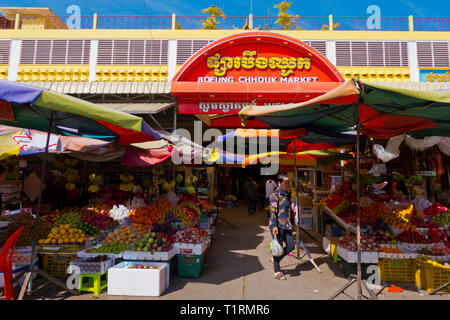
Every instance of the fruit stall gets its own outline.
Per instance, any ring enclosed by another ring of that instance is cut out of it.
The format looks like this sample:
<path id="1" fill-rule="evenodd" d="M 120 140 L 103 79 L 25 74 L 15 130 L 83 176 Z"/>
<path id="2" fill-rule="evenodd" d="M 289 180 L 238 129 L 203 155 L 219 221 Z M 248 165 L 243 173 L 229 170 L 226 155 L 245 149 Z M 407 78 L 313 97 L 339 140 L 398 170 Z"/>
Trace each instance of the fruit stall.
<path id="1" fill-rule="evenodd" d="M 417 287 L 431 291 L 449 282 L 448 270 L 450 266 L 450 243 L 448 239 L 449 235 L 450 209 L 437 202 L 433 203 L 423 198 L 418 197 L 411 201 L 406 197 L 395 197 L 392 192 L 389 198 L 374 196 L 371 191 L 363 186 L 361 201 L 361 248 L 362 278 L 366 278 L 372 274 L 367 272 L 369 266 L 375 265 L 380 269 L 381 282 L 415 282 Z M 321 208 L 340 225 L 342 234 L 337 237 L 325 236 L 323 241 L 324 249 L 332 256 L 334 261 L 339 263 L 343 273 L 346 277 L 356 273 L 356 192 L 350 180 L 346 179 L 344 183 L 336 187 L 327 197 L 320 200 Z M 443 290 L 450 291 L 449 287 Z"/>
<path id="2" fill-rule="evenodd" d="M 112 193 L 107 196 L 108 189 L 103 188 L 105 201 L 101 204 L 79 207 L 68 207 L 61 210 L 54 210 L 39 218 L 38 241 L 39 268 L 51 275 L 60 278 L 67 278 L 72 274 L 80 273 L 79 292 L 88 291 L 98 295 L 105 288 L 110 295 L 160 295 L 169 285 L 170 278 L 174 276 L 192 278 L 200 278 L 207 250 L 212 245 L 218 213 L 217 207 L 205 199 L 198 199 L 191 186 L 187 186 L 187 192 L 180 194 L 173 193 L 174 185 L 162 182 L 164 192 L 131 205 L 124 196 L 113 198 L 119 194 Z M 3 245 L 8 237 L 21 226 L 25 226 L 16 247 L 15 259 L 23 254 L 22 250 L 31 249 L 35 220 L 31 210 L 18 210 L 13 214 L 1 216 L 0 226 L 3 232 L 0 240 Z M 28 258 L 16 267 L 28 268 L 31 260 L 31 250 L 27 250 Z M 121 174 L 120 178 L 124 185 L 132 183 L 131 174 Z M 100 183 L 101 179 L 97 175 L 91 177 L 92 184 Z M 148 284 L 147 289 L 141 290 L 140 281 Z M 92 187 L 91 192 L 98 192 L 97 188 Z M 127 192 L 132 186 L 126 186 Z M 135 190 L 135 195 L 140 193 Z"/>

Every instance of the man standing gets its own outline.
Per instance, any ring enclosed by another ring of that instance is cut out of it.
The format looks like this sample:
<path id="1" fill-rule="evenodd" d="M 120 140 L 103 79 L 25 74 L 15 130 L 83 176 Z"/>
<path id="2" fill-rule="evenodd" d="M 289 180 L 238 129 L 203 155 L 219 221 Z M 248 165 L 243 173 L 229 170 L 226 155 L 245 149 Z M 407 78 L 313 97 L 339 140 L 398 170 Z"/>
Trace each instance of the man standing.
<path id="1" fill-rule="evenodd" d="M 278 280 L 286 280 L 286 278 L 280 270 L 280 261 L 295 248 L 295 241 L 292 232 L 295 223 L 291 203 L 289 189 L 289 179 L 285 174 L 280 174 L 277 179 L 278 187 L 270 196 L 270 213 L 269 228 L 272 236 L 276 236 L 278 241 L 282 246 L 284 241 L 286 245 L 284 249 L 283 255 L 279 257 L 273 257 L 271 260 L 274 266 L 274 277 Z"/>
<path id="2" fill-rule="evenodd" d="M 251 215 L 255 214 L 256 210 L 257 194 L 257 186 L 255 182 L 253 180 L 251 176 L 250 176 L 247 183 L 245 187 L 244 194 L 247 200 L 248 208 L 248 214 Z"/>

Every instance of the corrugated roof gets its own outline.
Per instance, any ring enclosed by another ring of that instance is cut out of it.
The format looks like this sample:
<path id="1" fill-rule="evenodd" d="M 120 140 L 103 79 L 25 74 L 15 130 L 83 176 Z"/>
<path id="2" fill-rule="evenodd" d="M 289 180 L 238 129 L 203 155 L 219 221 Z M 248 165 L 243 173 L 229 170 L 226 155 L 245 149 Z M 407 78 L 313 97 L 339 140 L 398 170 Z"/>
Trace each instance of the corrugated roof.
<path id="1" fill-rule="evenodd" d="M 109 107 L 109 108 L 124 112 L 131 114 L 154 114 L 158 113 L 175 105 L 177 102 L 168 102 L 166 103 L 96 103 L 99 105 Z"/>
<path id="2" fill-rule="evenodd" d="M 62 82 L 40 81 L 38 82 L 24 82 L 27 84 L 66 94 L 170 94 L 171 90 L 171 82 L 100 82 L 96 81 L 94 82 Z"/>

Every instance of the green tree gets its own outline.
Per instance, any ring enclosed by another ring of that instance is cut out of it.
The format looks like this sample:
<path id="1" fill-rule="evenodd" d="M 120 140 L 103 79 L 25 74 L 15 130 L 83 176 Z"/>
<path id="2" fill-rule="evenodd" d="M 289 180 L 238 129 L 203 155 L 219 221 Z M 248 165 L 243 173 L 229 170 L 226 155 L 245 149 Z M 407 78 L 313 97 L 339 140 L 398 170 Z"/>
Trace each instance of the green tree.
<path id="1" fill-rule="evenodd" d="M 175 29 L 178 30 L 183 30 L 183 29 L 180 24 L 175 21 Z"/>
<path id="2" fill-rule="evenodd" d="M 274 5 L 274 8 L 279 10 L 278 17 L 277 15 L 278 19 L 274 22 L 279 26 L 281 26 L 281 29 L 284 30 L 296 29 L 298 30 L 300 29 L 297 24 L 295 20 L 295 18 L 299 18 L 299 15 L 294 16 L 287 13 L 288 8 L 293 4 L 291 1 L 287 2 L 284 0 L 281 3 Z"/>
<path id="3" fill-rule="evenodd" d="M 203 25 L 203 29 L 209 29 L 207 30 L 215 29 L 219 29 L 216 27 L 218 23 L 221 23 L 216 19 L 220 17 L 224 19 L 225 21 L 226 16 L 221 8 L 219 8 L 216 6 L 211 5 L 211 7 L 202 10 L 202 13 L 207 13 L 211 15 L 205 20 L 201 20 Z"/>
<path id="4" fill-rule="evenodd" d="M 321 30 L 329 30 L 329 26 L 330 25 L 326 24 L 322 26 Z M 336 23 L 338 24 L 333 24 L 333 30 L 337 29 L 340 25 L 340 23 Z"/>

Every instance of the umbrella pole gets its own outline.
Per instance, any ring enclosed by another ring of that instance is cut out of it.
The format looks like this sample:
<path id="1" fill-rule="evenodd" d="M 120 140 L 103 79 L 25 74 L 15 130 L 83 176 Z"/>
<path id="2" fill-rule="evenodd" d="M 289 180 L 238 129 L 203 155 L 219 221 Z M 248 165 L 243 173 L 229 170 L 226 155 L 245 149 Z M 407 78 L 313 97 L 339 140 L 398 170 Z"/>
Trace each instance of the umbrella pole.
<path id="1" fill-rule="evenodd" d="M 32 243 L 32 256 L 30 269 L 30 273 L 33 274 L 34 266 L 36 258 L 36 244 L 38 233 L 38 226 L 42 196 L 43 187 L 45 176 L 47 164 L 48 156 L 48 150 L 51 134 L 51 129 L 53 124 L 54 116 L 54 111 L 51 111 L 46 142 L 44 157 L 43 165 L 42 169 L 41 176 L 39 191 L 38 203 L 37 208 L 36 219 L 33 238 Z M 32 289 L 32 277 L 30 277 L 28 285 L 28 292 L 31 293 Z"/>
<path id="2" fill-rule="evenodd" d="M 297 234 L 296 241 L 297 253 L 297 257 L 300 257 L 300 212 L 298 194 L 298 174 L 296 160 L 296 155 L 295 138 L 294 140 L 294 159 L 295 179 L 295 196 L 297 215 L 297 224 L 296 228 Z"/>
<path id="3" fill-rule="evenodd" d="M 360 131 L 361 127 L 359 119 L 359 109 L 357 112 L 358 123 L 356 128 L 357 130 L 357 161 L 356 165 L 357 187 L 356 185 L 357 191 L 357 248 L 357 280 L 358 288 L 357 299 L 360 300 L 362 299 L 361 273 L 361 248 L 360 243 L 361 245 L 360 221 Z"/>

